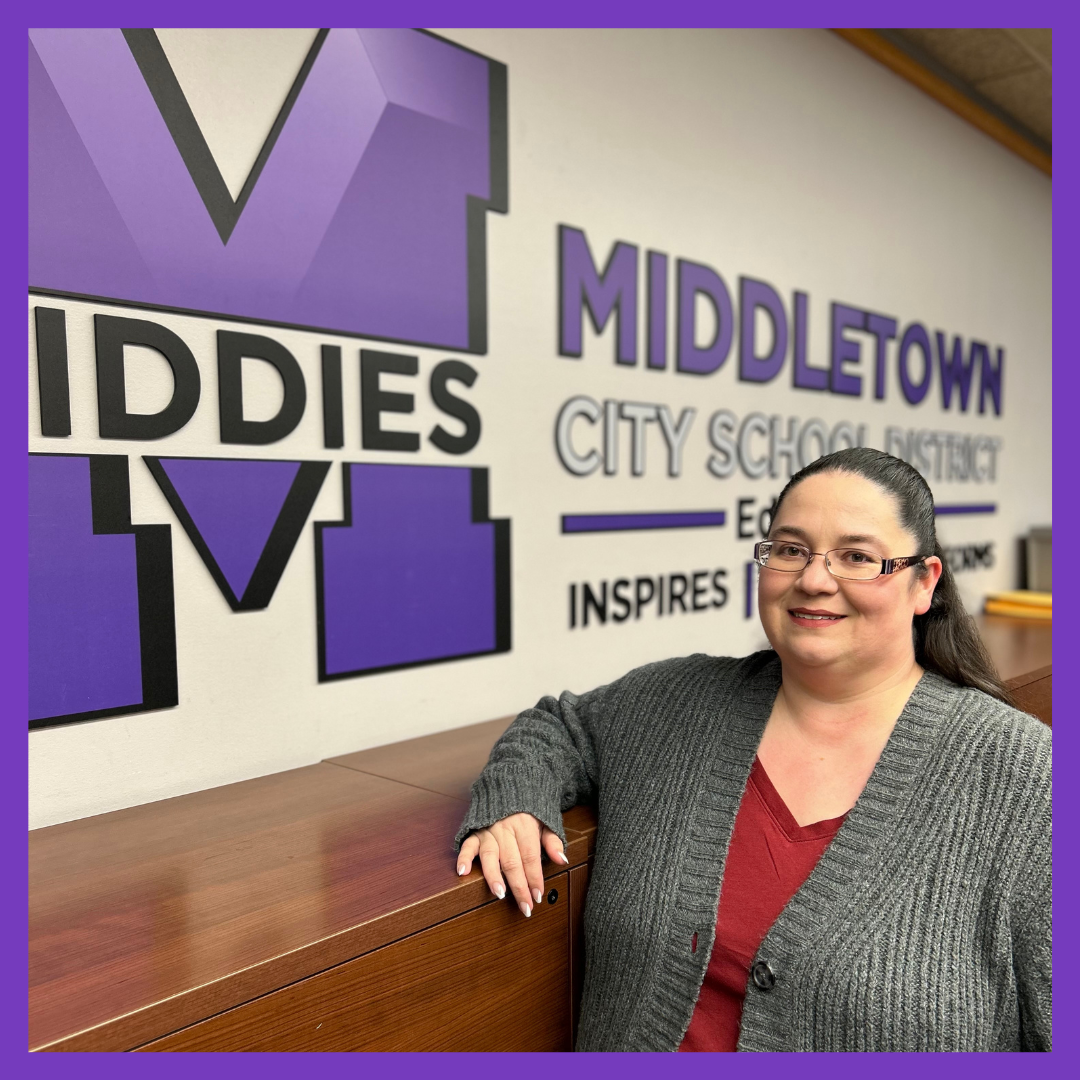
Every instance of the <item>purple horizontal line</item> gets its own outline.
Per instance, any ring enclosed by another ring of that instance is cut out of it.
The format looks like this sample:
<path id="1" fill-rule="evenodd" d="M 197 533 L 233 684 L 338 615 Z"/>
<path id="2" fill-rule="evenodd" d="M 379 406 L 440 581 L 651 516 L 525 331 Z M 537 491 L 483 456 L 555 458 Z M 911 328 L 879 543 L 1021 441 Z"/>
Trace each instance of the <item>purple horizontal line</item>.
<path id="1" fill-rule="evenodd" d="M 934 512 L 938 515 L 963 514 L 982 514 L 995 513 L 997 509 L 996 504 L 950 504 L 948 505 L 937 505 Z"/>
<path id="2" fill-rule="evenodd" d="M 724 526 L 725 522 L 725 511 L 690 512 L 623 513 L 562 515 L 562 530 L 563 534 L 574 533 L 710 527 Z"/>

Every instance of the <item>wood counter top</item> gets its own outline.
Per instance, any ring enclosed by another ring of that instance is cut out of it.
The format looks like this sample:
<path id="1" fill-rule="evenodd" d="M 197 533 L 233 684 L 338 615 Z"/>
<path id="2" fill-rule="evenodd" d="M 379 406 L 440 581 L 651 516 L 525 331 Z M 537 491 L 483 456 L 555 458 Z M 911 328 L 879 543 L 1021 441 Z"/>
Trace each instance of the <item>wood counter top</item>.
<path id="1" fill-rule="evenodd" d="M 332 763 L 449 795 L 467 804 L 470 797 L 470 787 L 485 765 L 493 745 L 514 718 L 509 716 L 500 719 L 328 759 Z M 565 851 L 570 866 L 578 865 L 593 853 L 596 821 L 594 811 L 588 806 L 577 806 L 563 813 L 563 823 L 567 838 Z"/>
<path id="2" fill-rule="evenodd" d="M 34 831 L 29 838 L 30 924 L 30 1048 L 105 1050 L 129 1048 L 486 903 L 491 898 L 478 870 L 463 880 L 455 876 L 452 839 L 465 810 L 460 799 L 328 762 Z M 551 875 L 563 868 L 545 865 Z"/>
<path id="3" fill-rule="evenodd" d="M 1048 622 L 997 615 L 981 614 L 975 616 L 976 624 L 1002 679 L 1007 681 L 1051 665 L 1052 661 L 1052 624 Z"/>

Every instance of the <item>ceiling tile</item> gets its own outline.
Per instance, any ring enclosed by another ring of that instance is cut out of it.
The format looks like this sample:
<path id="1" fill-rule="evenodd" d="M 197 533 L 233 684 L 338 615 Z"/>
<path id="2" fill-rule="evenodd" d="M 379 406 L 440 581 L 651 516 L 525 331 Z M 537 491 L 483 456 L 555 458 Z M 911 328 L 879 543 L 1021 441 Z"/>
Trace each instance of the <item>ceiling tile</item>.
<path id="1" fill-rule="evenodd" d="M 1048 28 L 1016 28 L 1008 30 L 1009 35 L 1020 41 L 1044 60 L 1048 65 L 1052 63 L 1052 30 Z"/>
<path id="2" fill-rule="evenodd" d="M 986 78 L 1028 71 L 1038 66 L 1036 61 L 1021 44 L 1000 29 L 903 29 L 895 32 L 962 79 L 970 83 L 976 83 Z"/>
<path id="3" fill-rule="evenodd" d="M 1037 135 L 1049 142 L 1052 138 L 1052 77 L 1041 68 L 1032 71 L 984 81 L 977 84 L 978 91 Z"/>

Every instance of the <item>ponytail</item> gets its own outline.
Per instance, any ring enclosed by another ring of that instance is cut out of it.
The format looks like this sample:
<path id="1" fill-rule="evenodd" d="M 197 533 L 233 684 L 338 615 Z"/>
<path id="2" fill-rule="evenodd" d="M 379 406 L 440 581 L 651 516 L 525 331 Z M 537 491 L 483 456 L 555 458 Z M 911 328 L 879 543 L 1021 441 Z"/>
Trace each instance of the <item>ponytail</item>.
<path id="1" fill-rule="evenodd" d="M 935 543 L 933 553 L 941 559 L 942 572 L 934 591 L 928 612 L 913 618 L 913 637 L 916 660 L 924 669 L 934 671 L 960 686 L 973 687 L 1010 705 L 1015 704 L 1003 684 L 972 617 L 965 610 L 957 589 L 954 576 L 939 544 Z M 915 570 L 925 575 L 928 571 L 921 563 Z"/>

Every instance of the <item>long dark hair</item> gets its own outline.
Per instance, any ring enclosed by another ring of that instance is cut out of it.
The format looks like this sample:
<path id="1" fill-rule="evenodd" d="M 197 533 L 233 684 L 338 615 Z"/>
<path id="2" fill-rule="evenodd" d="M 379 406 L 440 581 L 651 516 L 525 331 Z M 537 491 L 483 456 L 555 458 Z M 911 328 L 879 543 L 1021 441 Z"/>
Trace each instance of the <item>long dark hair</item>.
<path id="1" fill-rule="evenodd" d="M 952 573 L 936 535 L 933 494 L 921 474 L 912 466 L 900 459 L 873 448 L 858 447 L 841 450 L 817 459 L 792 476 L 777 500 L 773 520 L 785 498 L 794 487 L 812 475 L 831 472 L 854 474 L 867 479 L 896 500 L 900 524 L 915 536 L 919 555 L 936 555 L 942 562 L 942 572 L 927 612 L 913 618 L 913 639 L 916 661 L 925 669 L 936 672 L 960 686 L 976 688 L 1008 704 L 1014 704 L 1001 680 L 971 617 L 965 610 Z M 919 563 L 913 571 L 924 576 L 930 572 Z"/>

